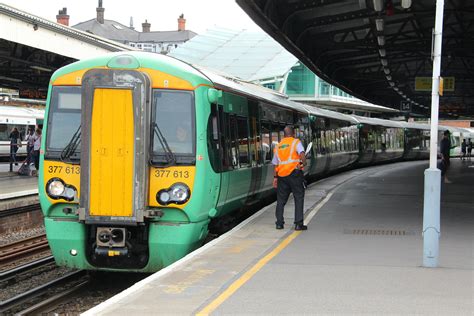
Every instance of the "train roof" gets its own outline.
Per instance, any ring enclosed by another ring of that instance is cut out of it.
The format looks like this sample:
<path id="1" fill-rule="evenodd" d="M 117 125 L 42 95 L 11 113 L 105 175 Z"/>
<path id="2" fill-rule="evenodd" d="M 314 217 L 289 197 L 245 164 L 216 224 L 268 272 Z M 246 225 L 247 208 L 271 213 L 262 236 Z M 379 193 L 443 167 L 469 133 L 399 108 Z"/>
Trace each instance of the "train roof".
<path id="1" fill-rule="evenodd" d="M 369 125 L 380 126 L 390 127 L 397 128 L 403 128 L 403 127 L 400 123 L 396 121 L 386 120 L 383 119 L 366 117 L 354 115 L 353 117 L 360 123 Z"/>
<path id="2" fill-rule="evenodd" d="M 311 114 L 318 116 L 327 117 L 335 119 L 349 122 L 353 124 L 357 124 L 358 122 L 353 116 L 333 111 L 325 109 L 315 107 L 310 105 L 306 105 L 306 106 Z"/>
<path id="3" fill-rule="evenodd" d="M 287 95 L 278 92 L 252 83 L 241 80 L 237 78 L 220 73 L 216 73 L 213 69 L 212 71 L 199 66 L 194 66 L 213 82 L 216 88 L 234 91 L 249 96 L 255 97 L 263 101 L 267 101 L 276 104 L 285 108 L 290 109 L 317 116 L 326 117 L 349 122 L 353 124 L 357 124 L 357 121 L 353 117 L 338 112 L 317 108 L 313 106 L 289 100 Z"/>
<path id="4" fill-rule="evenodd" d="M 231 76 L 227 76 L 223 74 L 218 74 L 214 71 L 211 71 L 199 66 L 194 66 L 206 76 L 218 89 L 234 91 L 244 95 L 255 97 L 262 101 L 267 101 L 276 104 L 285 108 L 297 110 L 301 112 L 308 113 L 308 111 L 303 104 L 289 100 L 287 96 L 274 90 L 269 89 L 249 82 L 247 82 Z"/>
<path id="5" fill-rule="evenodd" d="M 44 110 L 40 109 L 30 108 L 25 107 L 7 106 L 0 106 L 0 117 L 9 117 L 24 118 L 28 118 L 43 119 L 44 117 Z"/>
<path id="6" fill-rule="evenodd" d="M 399 121 L 398 122 L 402 127 L 406 128 L 415 129 L 426 130 L 430 130 L 430 125 L 422 123 L 411 122 Z"/>

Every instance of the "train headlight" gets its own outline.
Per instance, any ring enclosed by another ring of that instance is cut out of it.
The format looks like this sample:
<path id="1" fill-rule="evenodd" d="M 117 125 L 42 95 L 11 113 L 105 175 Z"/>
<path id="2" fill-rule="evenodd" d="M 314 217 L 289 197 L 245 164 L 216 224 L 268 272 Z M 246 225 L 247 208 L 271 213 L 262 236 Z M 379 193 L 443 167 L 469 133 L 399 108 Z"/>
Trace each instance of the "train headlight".
<path id="1" fill-rule="evenodd" d="M 189 199 L 191 193 L 189 188 L 186 184 L 182 183 L 174 183 L 170 188 L 161 190 L 157 193 L 156 197 L 158 202 L 162 205 L 167 205 L 173 203 L 178 204 L 182 204 L 186 203 Z"/>
<path id="2" fill-rule="evenodd" d="M 58 198 L 62 196 L 65 191 L 65 185 L 63 181 L 57 178 L 54 178 L 50 180 L 47 186 L 47 190 L 49 195 L 52 197 Z"/>
<path id="3" fill-rule="evenodd" d="M 175 201 L 177 204 L 181 204 L 186 202 L 189 198 L 190 192 L 189 187 L 185 184 L 181 183 L 177 183 L 172 186 L 170 190 L 170 194 L 171 200 Z"/>
<path id="4" fill-rule="evenodd" d="M 170 194 L 166 191 L 162 190 L 157 196 L 158 196 L 158 202 L 161 204 L 165 205 L 169 203 L 170 201 Z"/>
<path id="5" fill-rule="evenodd" d="M 63 199 L 69 201 L 73 201 L 76 195 L 77 191 L 75 187 L 71 185 L 65 184 L 63 180 L 59 178 L 53 178 L 48 181 L 48 182 L 46 186 L 46 190 L 48 195 L 51 199 Z"/>

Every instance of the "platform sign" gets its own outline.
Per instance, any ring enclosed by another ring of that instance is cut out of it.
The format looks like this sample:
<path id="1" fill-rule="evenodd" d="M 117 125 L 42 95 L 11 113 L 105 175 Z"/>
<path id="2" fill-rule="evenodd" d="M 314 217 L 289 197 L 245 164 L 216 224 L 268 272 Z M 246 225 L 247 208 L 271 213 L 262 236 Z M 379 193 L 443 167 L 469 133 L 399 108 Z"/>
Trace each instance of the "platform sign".
<path id="1" fill-rule="evenodd" d="M 29 89 L 20 89 L 19 92 L 19 96 L 20 98 L 31 99 L 41 99 L 45 100 L 47 97 L 47 91 L 45 90 Z"/>
<path id="2" fill-rule="evenodd" d="M 400 111 L 403 112 L 411 112 L 412 108 L 412 103 L 408 101 L 401 101 L 400 106 Z"/>
<path id="3" fill-rule="evenodd" d="M 454 92 L 455 88 L 455 77 L 443 77 L 444 87 L 443 87 L 445 92 Z"/>
<path id="4" fill-rule="evenodd" d="M 415 77 L 415 91 L 431 91 L 432 89 L 432 78 L 430 77 Z M 443 77 L 444 81 L 443 87 L 443 91 L 448 92 L 454 92 L 455 86 L 455 77 Z"/>
<path id="5" fill-rule="evenodd" d="M 430 77 L 415 77 L 415 91 L 431 91 L 432 89 L 432 78 Z"/>

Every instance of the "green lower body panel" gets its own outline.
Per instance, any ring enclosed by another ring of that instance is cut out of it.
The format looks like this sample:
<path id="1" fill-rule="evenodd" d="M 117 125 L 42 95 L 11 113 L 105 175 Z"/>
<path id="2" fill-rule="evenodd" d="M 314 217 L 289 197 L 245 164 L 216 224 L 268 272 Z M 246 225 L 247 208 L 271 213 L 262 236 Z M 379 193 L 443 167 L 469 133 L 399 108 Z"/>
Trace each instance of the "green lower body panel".
<path id="1" fill-rule="evenodd" d="M 85 225 L 76 221 L 69 221 L 51 218 L 45 218 L 45 225 L 49 244 L 53 255 L 58 265 L 79 269 L 96 270 L 125 271 L 144 272 L 155 272 L 169 265 L 185 256 L 189 253 L 201 246 L 204 239 L 207 235 L 208 229 L 208 220 L 196 223 L 171 223 L 153 222 L 149 224 L 149 260 L 145 267 L 141 269 L 109 269 L 105 267 L 98 268 L 88 263 L 86 254 L 87 230 Z"/>

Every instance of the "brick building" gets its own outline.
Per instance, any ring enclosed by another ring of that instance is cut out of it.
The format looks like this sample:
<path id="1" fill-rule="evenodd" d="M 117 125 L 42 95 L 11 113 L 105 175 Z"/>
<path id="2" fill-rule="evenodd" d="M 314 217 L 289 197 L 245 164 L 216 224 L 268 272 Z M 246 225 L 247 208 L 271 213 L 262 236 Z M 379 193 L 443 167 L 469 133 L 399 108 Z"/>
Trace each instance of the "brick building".
<path id="1" fill-rule="evenodd" d="M 178 17 L 178 26 L 176 31 L 151 31 L 151 24 L 146 20 L 142 24 L 142 32 L 135 30 L 132 17 L 130 20 L 130 25 L 128 26 L 114 20 L 105 19 L 105 9 L 102 5 L 102 0 L 99 0 L 99 4 L 96 10 L 96 17 L 94 18 L 77 24 L 71 27 L 84 31 L 140 49 L 145 51 L 166 54 L 197 35 L 194 31 L 186 30 L 186 20 L 183 14 Z M 56 17 L 58 23 L 65 25 L 69 25 L 69 16 L 67 13 L 67 8 L 62 8 Z"/>

